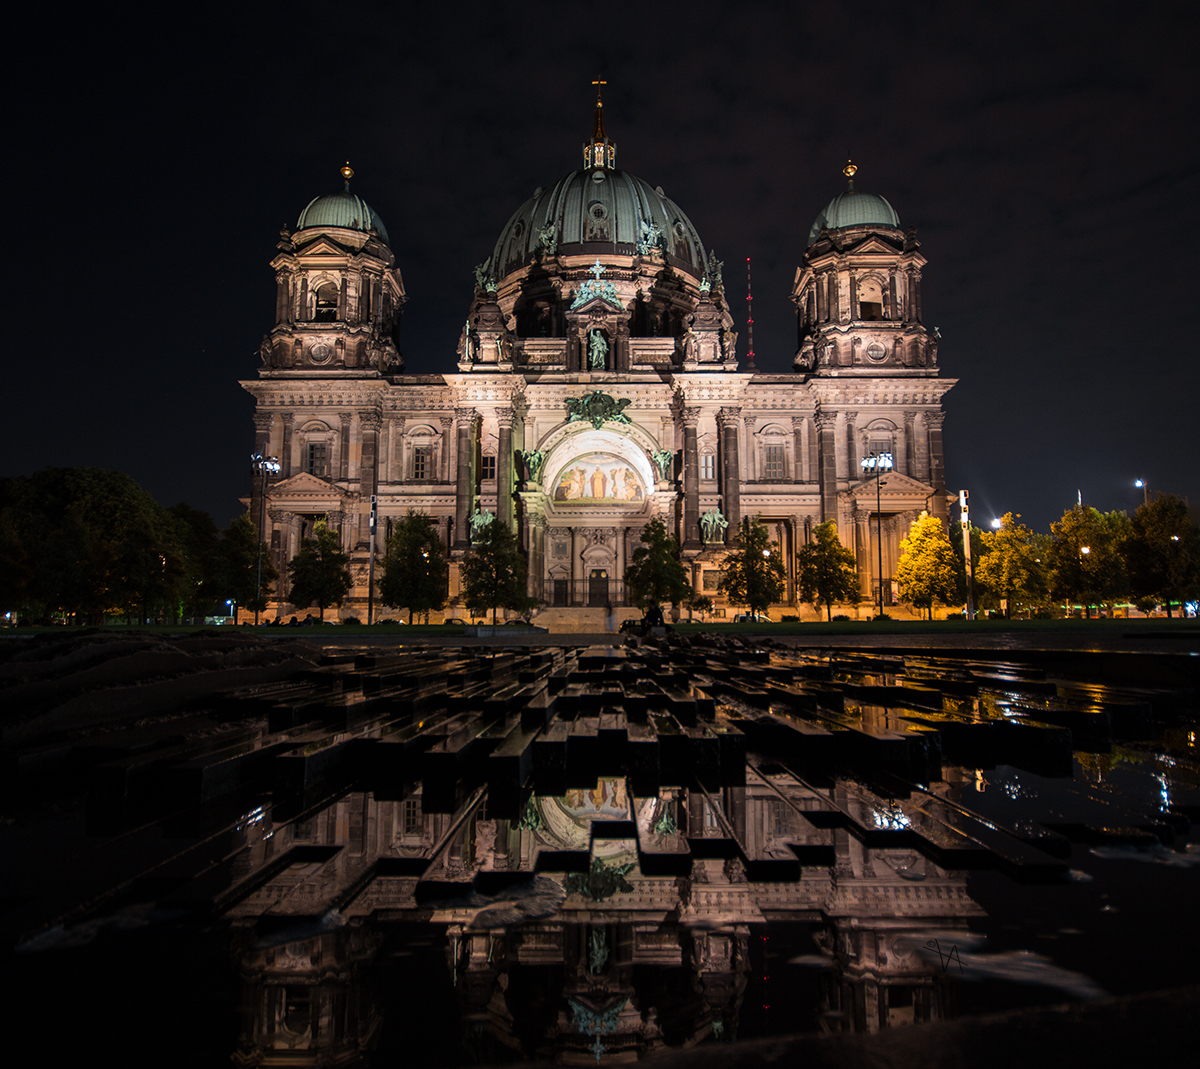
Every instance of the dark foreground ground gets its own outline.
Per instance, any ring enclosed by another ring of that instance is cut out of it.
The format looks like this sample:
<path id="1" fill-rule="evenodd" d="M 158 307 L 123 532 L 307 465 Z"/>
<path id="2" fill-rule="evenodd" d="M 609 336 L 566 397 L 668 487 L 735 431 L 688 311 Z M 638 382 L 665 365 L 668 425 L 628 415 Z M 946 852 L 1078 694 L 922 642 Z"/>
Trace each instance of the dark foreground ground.
<path id="1" fill-rule="evenodd" d="M 718 717 L 747 734 L 752 774 L 772 775 L 765 760 L 791 764 L 784 728 L 798 717 L 825 728 L 889 739 L 917 719 L 947 735 L 977 715 L 950 702 L 967 684 L 1020 710 L 1039 700 L 1043 720 L 1004 760 L 943 758 L 992 780 L 987 793 L 961 795 L 978 817 L 1010 832 L 1029 812 L 1061 829 L 1038 845 L 1062 850 L 1035 863 L 1062 872 L 1086 868 L 1095 882 L 1070 886 L 1079 918 L 1032 919 L 1044 898 L 978 857 L 969 890 L 992 917 L 988 940 L 1072 969 L 1115 997 L 1014 997 L 998 986 L 1001 1013 L 976 994 L 956 1019 L 865 1034 L 792 1034 L 791 1017 L 807 1032 L 811 1016 L 777 988 L 771 1024 L 753 1002 L 768 1002 L 766 977 L 751 979 L 742 1009 L 742 1040 L 653 1052 L 644 1062 L 667 1067 L 787 1065 L 893 1067 L 1010 1066 L 1022 1059 L 1039 1064 L 1126 1065 L 1145 1059 L 1187 1065 L 1200 1023 L 1200 988 L 1189 986 L 1199 937 L 1194 823 L 1200 819 L 1200 766 L 1195 749 L 1200 678 L 1200 628 L 1181 623 L 1109 621 L 1092 625 L 959 629 L 952 625 L 856 626 L 849 630 L 685 635 L 683 644 L 634 647 L 631 661 L 692 675 L 718 702 Z M 500 687 L 495 672 L 533 688 L 549 671 L 584 707 L 624 638 L 612 635 L 514 635 L 500 642 L 434 633 L 368 634 L 365 629 L 331 628 L 310 631 L 54 631 L 0 639 L 0 934 L 5 974 L 20 979 L 21 996 L 5 1003 L 9 1029 L 36 1029 L 46 1055 L 121 1047 L 132 1066 L 153 1052 L 180 1065 L 224 1064 L 235 1045 L 236 996 L 206 980 L 228 971 L 228 951 L 214 952 L 199 936 L 258 880 L 220 836 L 248 835 L 245 804 L 217 791 L 206 803 L 196 777 L 210 756 L 247 747 L 295 766 L 378 737 L 368 718 L 357 724 L 344 700 L 354 678 L 374 679 L 413 652 L 440 647 L 463 679 L 478 679 L 479 710 Z M 408 1013 L 409 1033 L 384 1033 L 380 1050 L 412 1064 L 467 1065 L 421 1032 L 421 1014 Z M 305 908 L 308 924 L 337 902 L 363 901 L 364 876 L 330 871 L 329 900 Z M 278 796 L 272 817 L 280 840 L 316 803 L 306 796 L 288 817 Z M 1085 803 L 1095 815 L 1072 831 L 1050 810 Z M 280 791 L 265 765 L 248 765 L 247 787 Z M 668 694 L 679 722 L 704 725 L 707 714 Z M 136 794 L 149 782 L 171 785 L 171 804 Z M 854 789 L 867 800 L 878 790 L 864 765 Z M 455 1030 L 454 1018 L 429 1013 L 428 1030 Z M 916 768 L 891 769 L 909 780 L 917 798 L 923 774 Z M 206 1032 L 180 1044 L 175 1017 L 185 1032 L 207 1020 Z M 321 797 L 345 794 L 346 784 L 315 783 Z M 807 700 L 833 689 L 843 710 Z M 287 731 L 305 743 L 301 754 L 283 749 Z M 354 700 L 369 708 L 371 686 L 360 683 Z M 734 842 L 755 880 L 753 851 Z M 851 835 L 886 835 L 856 825 L 847 810 Z M 570 899 L 563 912 L 583 917 L 587 909 Z M 298 1050 L 290 1064 L 322 1064 Z M 471 701 L 460 679 L 457 701 Z"/>

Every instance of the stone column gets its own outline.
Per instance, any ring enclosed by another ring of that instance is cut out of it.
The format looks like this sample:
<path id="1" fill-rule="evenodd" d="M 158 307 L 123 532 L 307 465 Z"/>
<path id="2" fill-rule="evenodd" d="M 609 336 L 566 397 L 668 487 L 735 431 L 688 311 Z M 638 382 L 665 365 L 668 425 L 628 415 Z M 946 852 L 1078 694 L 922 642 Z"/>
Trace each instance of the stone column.
<path id="1" fill-rule="evenodd" d="M 793 431 L 793 460 L 792 483 L 801 484 L 809 482 L 808 460 L 805 439 L 805 418 L 800 416 L 793 416 L 791 420 Z"/>
<path id="2" fill-rule="evenodd" d="M 456 496 L 454 549 L 466 549 L 469 543 L 469 519 L 471 514 L 472 498 L 471 475 L 474 431 L 477 414 L 472 408 L 456 409 L 455 417 L 457 446 L 456 471 Z"/>
<path id="3" fill-rule="evenodd" d="M 406 478 L 404 449 L 404 432 L 406 424 L 406 417 L 400 416 L 394 418 L 391 422 L 391 429 L 389 451 L 388 481 L 398 485 L 403 484 Z"/>
<path id="4" fill-rule="evenodd" d="M 281 414 L 283 429 L 281 451 L 278 460 L 280 464 L 280 478 L 285 479 L 290 477 L 293 472 L 292 454 L 293 444 L 293 433 L 295 421 L 295 414 L 290 412 Z"/>
<path id="5" fill-rule="evenodd" d="M 452 450 L 451 446 L 452 436 L 453 419 L 449 417 L 441 417 L 439 421 L 442 431 L 439 465 L 439 477 L 441 482 L 448 483 L 452 480 L 450 472 Z"/>
<path id="6" fill-rule="evenodd" d="M 918 427 L 914 418 L 913 424 L 914 460 L 916 468 L 915 475 L 921 482 L 931 483 L 927 414 L 920 413 L 921 423 Z"/>
<path id="7" fill-rule="evenodd" d="M 276 325 L 284 324 L 289 321 L 290 301 L 290 293 L 289 278 L 287 272 L 278 272 L 276 276 L 277 286 L 276 319 Z"/>
<path id="8" fill-rule="evenodd" d="M 537 514 L 532 521 L 530 548 L 530 564 L 528 574 L 528 595 L 537 598 L 539 602 L 545 600 L 545 556 L 546 518 L 544 514 Z"/>
<path id="9" fill-rule="evenodd" d="M 293 518 L 292 515 L 282 510 L 272 509 L 267 512 L 270 522 L 262 540 L 267 543 L 268 551 L 272 556 L 279 576 L 276 582 L 275 591 L 281 612 L 289 586 L 288 581 L 287 564 L 290 558 L 289 546 L 290 522 Z M 272 533 L 275 525 L 280 526 L 278 544 L 273 544 Z"/>
<path id="10" fill-rule="evenodd" d="M 346 481 L 349 477 L 350 435 L 353 413 L 347 412 L 338 413 L 340 424 L 340 432 L 338 440 L 339 449 L 336 469 L 338 478 Z"/>
<path id="11" fill-rule="evenodd" d="M 684 548 L 701 548 L 699 521 L 699 464 L 697 440 L 699 408 L 685 408 L 682 412 L 684 429 Z"/>
<path id="12" fill-rule="evenodd" d="M 846 440 L 847 478 L 850 482 L 854 482 L 861 478 L 862 474 L 859 465 L 857 430 L 856 422 L 858 413 L 855 411 L 845 412 L 846 428 Z"/>
<path id="13" fill-rule="evenodd" d="M 296 312 L 296 322 L 302 322 L 308 321 L 307 299 L 308 281 L 307 275 L 301 275 L 298 305 Z"/>
<path id="14" fill-rule="evenodd" d="M 875 558 L 872 553 L 870 525 L 870 514 L 856 509 L 854 516 L 856 530 L 855 551 L 860 579 L 862 595 L 865 599 L 870 600 L 873 594 L 871 583 L 872 575 L 872 564 Z"/>
<path id="15" fill-rule="evenodd" d="M 627 528 L 618 525 L 615 530 L 614 545 L 614 583 L 621 592 L 620 599 L 612 602 L 616 604 L 627 603 L 628 595 L 624 588 L 625 570 L 625 558 L 627 534 Z"/>
<path id="16" fill-rule="evenodd" d="M 818 432 L 818 480 L 821 503 L 821 521 L 837 521 L 837 483 L 835 438 L 836 416 L 832 413 L 826 413 L 818 411 L 814 419 Z"/>
<path id="17" fill-rule="evenodd" d="M 740 474 L 738 440 L 741 418 L 737 408 L 727 407 L 721 409 L 718 415 L 718 423 L 721 431 L 723 460 L 723 482 L 722 486 L 725 518 L 728 522 L 727 542 L 731 544 L 738 540 L 741 519 L 740 506 Z"/>
<path id="18" fill-rule="evenodd" d="M 358 539 L 361 544 L 369 544 L 370 534 L 369 528 L 370 496 L 377 493 L 378 481 L 377 462 L 379 429 L 382 423 L 382 415 L 378 412 L 368 412 L 360 414 L 360 425 L 362 437 L 362 456 L 359 471 L 359 487 L 364 509 L 360 516 Z"/>
<path id="19" fill-rule="evenodd" d="M 348 279 L 344 274 L 341 279 L 338 302 L 338 308 L 337 315 L 339 321 L 345 322 L 348 317 Z"/>
<path id="20" fill-rule="evenodd" d="M 743 420 L 746 436 L 746 454 L 744 464 L 745 481 L 755 481 L 763 477 L 759 464 L 759 457 L 753 435 L 754 429 L 757 423 L 757 418 L 752 416 L 744 416 Z"/>
<path id="21" fill-rule="evenodd" d="M 931 514 L 937 516 L 945 525 L 948 520 L 948 512 L 944 474 L 944 458 L 942 432 L 944 412 L 939 411 L 926 413 L 929 440 L 930 482 L 936 492 L 932 501 Z"/>
<path id="22" fill-rule="evenodd" d="M 918 478 L 916 465 L 914 427 L 914 415 L 911 411 L 903 414 L 903 426 L 901 437 L 903 444 L 902 452 L 904 460 L 902 472 L 912 478 Z"/>
<path id="23" fill-rule="evenodd" d="M 920 283 L 922 277 L 920 271 L 913 271 L 911 276 L 913 289 L 913 317 L 915 321 L 922 322 L 922 300 Z"/>
<path id="24" fill-rule="evenodd" d="M 497 488 L 497 521 L 502 523 L 509 530 L 513 530 L 513 465 L 512 428 L 514 412 L 511 407 L 496 409 L 498 425 Z"/>
<path id="25" fill-rule="evenodd" d="M 856 320 L 860 318 L 860 310 L 859 299 L 857 289 L 857 277 L 856 272 L 851 271 L 849 275 L 849 319 Z"/>
<path id="26" fill-rule="evenodd" d="M 581 528 L 573 526 L 569 528 L 571 535 L 571 588 L 569 604 L 573 606 L 583 604 L 582 575 L 582 562 L 581 555 L 582 551 L 583 533 Z"/>

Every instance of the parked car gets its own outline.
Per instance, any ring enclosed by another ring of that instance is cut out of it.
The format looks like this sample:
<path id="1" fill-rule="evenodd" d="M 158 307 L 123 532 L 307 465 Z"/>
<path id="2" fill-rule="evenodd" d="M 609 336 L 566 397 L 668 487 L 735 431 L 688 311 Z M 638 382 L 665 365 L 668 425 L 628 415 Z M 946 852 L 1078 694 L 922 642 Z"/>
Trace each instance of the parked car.
<path id="1" fill-rule="evenodd" d="M 733 623 L 771 623 L 772 621 L 769 615 L 765 613 L 744 613 L 735 615 Z"/>

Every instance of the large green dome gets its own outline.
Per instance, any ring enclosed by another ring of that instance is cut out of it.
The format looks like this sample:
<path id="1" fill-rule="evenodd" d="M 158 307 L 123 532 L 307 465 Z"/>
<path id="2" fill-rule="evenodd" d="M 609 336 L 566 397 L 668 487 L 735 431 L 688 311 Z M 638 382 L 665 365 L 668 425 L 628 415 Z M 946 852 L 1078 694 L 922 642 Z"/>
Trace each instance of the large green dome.
<path id="1" fill-rule="evenodd" d="M 365 201 L 348 191 L 313 198 L 300 214 L 297 224 L 297 230 L 319 226 L 338 227 L 368 232 L 373 226 L 384 243 L 390 246 L 390 241 L 385 227 L 381 219 Z"/>
<path id="2" fill-rule="evenodd" d="M 559 254 L 631 254 L 648 239 L 661 246 L 669 263 L 698 277 L 704 277 L 705 253 L 700 237 L 685 213 L 661 191 L 639 178 L 619 170 L 599 167 L 571 172 L 547 190 L 540 189 L 516 211 L 500 235 L 491 260 L 491 270 L 497 280 L 529 263 L 546 234 L 554 240 Z"/>
<path id="3" fill-rule="evenodd" d="M 881 196 L 850 189 L 833 198 L 815 220 L 808 234 L 807 244 L 811 245 L 816 239 L 822 228 L 835 229 L 863 225 L 879 225 L 899 229 L 900 221 L 897 213 L 887 200 Z"/>

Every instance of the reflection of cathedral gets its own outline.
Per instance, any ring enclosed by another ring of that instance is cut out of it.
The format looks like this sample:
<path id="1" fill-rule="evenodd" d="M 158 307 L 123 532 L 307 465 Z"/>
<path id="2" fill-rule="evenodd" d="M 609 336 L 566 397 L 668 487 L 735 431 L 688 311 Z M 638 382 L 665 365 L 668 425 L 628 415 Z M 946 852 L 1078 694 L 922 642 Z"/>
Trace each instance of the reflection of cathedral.
<path id="1" fill-rule="evenodd" d="M 505 1049 L 575 1065 L 624 1063 L 661 1047 L 737 1038 L 751 959 L 751 932 L 806 925 L 819 978 L 819 1004 L 791 1006 L 785 1030 L 872 1031 L 946 1017 L 950 985 L 925 943 L 939 935 L 946 944 L 981 910 L 967 894 L 965 874 L 946 871 L 921 854 L 898 844 L 868 847 L 855 834 L 822 826 L 828 812 L 843 811 L 862 829 L 937 831 L 914 806 L 894 810 L 860 784 L 841 782 L 827 790 L 811 791 L 787 772 L 747 770 L 745 786 L 712 790 L 662 787 L 651 797 L 630 797 L 624 778 L 599 778 L 594 788 L 530 798 L 519 822 L 489 813 L 486 797 L 456 814 L 426 812 L 420 787 L 395 801 L 355 792 L 299 821 L 273 820 L 270 812 L 244 829 L 251 862 L 227 918 L 247 926 L 238 951 L 247 1007 L 237 1064 L 335 1064 L 374 1044 L 381 1019 L 367 964 L 393 928 L 422 923 L 427 934 L 403 939 L 443 939 L 446 967 L 422 982 L 442 986 L 461 1011 L 462 1033 L 490 1065 Z M 402 1033 L 419 1027 L 394 1000 L 385 1014 Z M 556 859 L 589 856 L 582 872 L 563 874 Z"/>
<path id="2" fill-rule="evenodd" d="M 884 198 L 850 188 L 831 199 L 810 230 L 792 291 L 800 329 L 791 373 L 761 373 L 737 363 L 734 325 L 720 267 L 687 216 L 662 190 L 618 169 L 598 101 L 594 133 L 584 147 L 584 166 L 536 193 L 508 220 L 488 261 L 480 266 L 454 374 L 407 376 L 395 341 L 405 292 L 390 238 L 374 211 L 347 188 L 313 200 L 278 244 L 275 324 L 262 343 L 259 378 L 242 384 L 255 398 L 256 452 L 278 456 L 283 470 L 266 485 L 266 532 L 281 571 L 317 519 L 329 518 L 354 556 L 356 586 L 343 612 L 362 616 L 366 600 L 370 501 L 377 494 L 380 537 L 412 507 L 433 516 L 454 559 L 468 549 L 472 516 L 484 511 L 518 532 L 529 562 L 531 592 L 566 625 L 593 626 L 606 606 L 625 604 L 624 570 L 645 524 L 659 515 L 681 539 L 696 588 L 715 597 L 721 558 L 742 517 L 762 516 L 788 563 L 787 603 L 796 608 L 793 557 L 818 522 L 836 519 L 840 537 L 857 555 L 865 593 L 876 579 L 876 533 L 882 528 L 885 602 L 907 523 L 924 508 L 945 517 L 941 398 L 953 383 L 937 375 L 937 333 L 922 326 L 920 245 Z M 895 466 L 880 493 L 881 526 L 875 522 L 876 490 L 860 463 L 873 453 L 891 453 Z M 262 504 L 256 481 L 251 513 L 257 522 Z"/>

